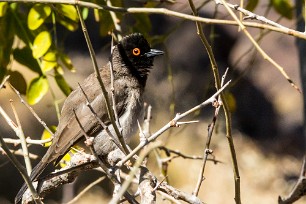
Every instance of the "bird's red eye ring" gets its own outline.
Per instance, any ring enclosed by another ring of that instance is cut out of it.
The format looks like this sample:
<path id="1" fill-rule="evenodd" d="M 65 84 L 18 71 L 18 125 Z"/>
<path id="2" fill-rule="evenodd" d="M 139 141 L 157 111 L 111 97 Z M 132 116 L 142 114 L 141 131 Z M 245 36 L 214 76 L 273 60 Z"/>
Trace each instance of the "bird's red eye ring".
<path id="1" fill-rule="evenodd" d="M 132 52 L 134 56 L 139 56 L 140 54 L 141 53 L 139 48 L 134 48 Z"/>

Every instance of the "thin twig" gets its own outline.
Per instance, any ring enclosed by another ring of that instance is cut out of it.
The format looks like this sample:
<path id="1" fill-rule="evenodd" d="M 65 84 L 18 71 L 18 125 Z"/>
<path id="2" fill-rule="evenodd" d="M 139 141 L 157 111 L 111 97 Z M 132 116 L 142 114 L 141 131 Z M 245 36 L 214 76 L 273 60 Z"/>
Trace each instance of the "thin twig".
<path id="1" fill-rule="evenodd" d="M 91 183 L 85 188 L 77 195 L 71 200 L 65 204 L 72 204 L 78 201 L 80 198 L 81 197 L 89 190 L 96 185 L 105 179 L 105 176 L 103 176 L 99 178 L 98 179 Z"/>
<path id="2" fill-rule="evenodd" d="M 116 164 L 117 167 L 121 167 L 124 164 L 134 155 L 145 146 L 156 139 L 163 133 L 172 127 L 174 127 L 176 122 L 190 114 L 214 102 L 215 101 L 217 96 L 229 85 L 230 81 L 229 81 L 214 94 L 209 98 L 202 103 L 192 108 L 181 114 L 177 114 L 173 119 L 148 138 L 147 139 L 146 141 L 141 143 L 135 148 L 126 156 L 120 161 Z"/>
<path id="3" fill-rule="evenodd" d="M 22 150 L 23 149 L 20 149 L 16 150 L 10 150 L 12 154 L 13 153 L 14 155 L 18 155 L 23 156 L 24 154 Z M 39 156 L 35 154 L 29 153 L 29 158 L 34 159 L 40 158 L 39 157 Z M 2 154 L 6 154 L 2 148 L 0 146 L 0 153 Z M 6 143 L 4 139 L 3 139 L 5 143 Z M 0 166 L 1 168 L 1 164 Z"/>
<path id="4" fill-rule="evenodd" d="M 43 140 L 35 140 L 28 137 L 26 138 L 25 139 L 26 143 L 29 144 L 33 144 L 42 145 L 46 143 L 48 143 L 52 141 L 52 138 L 50 138 Z M 21 142 L 21 140 L 20 139 L 4 138 L 4 140 L 6 143 L 10 143 L 16 145 L 16 144 L 20 144 Z"/>
<path id="5" fill-rule="evenodd" d="M 38 115 L 33 109 L 21 96 L 20 92 L 17 89 L 16 90 L 10 82 L 9 84 L 12 89 L 16 94 L 19 98 L 22 104 L 24 104 L 29 110 L 42 126 L 53 136 L 53 133 L 46 124 Z"/>
<path id="6" fill-rule="evenodd" d="M 293 203 L 302 197 L 306 195 L 306 156 L 304 156 L 302 165 L 300 174 L 298 179 L 293 189 L 292 190 L 289 195 L 283 198 L 280 196 L 279 195 L 278 202 L 280 204 L 289 204 Z"/>
<path id="7" fill-rule="evenodd" d="M 224 2 L 220 0 L 215 0 L 216 4 L 219 5 L 227 6 L 232 9 L 238 11 L 245 16 L 244 19 L 255 19 L 269 25 L 282 29 L 288 29 L 288 28 L 273 21 L 266 18 L 266 17 L 258 15 L 245 9 L 242 7 L 236 4 L 232 4 L 224 1 Z"/>
<path id="8" fill-rule="evenodd" d="M 174 11 L 164 8 L 128 8 L 100 5 L 94 3 L 81 1 L 69 0 L 27 0 L 26 3 L 34 3 L 57 4 L 63 4 L 78 5 L 84 7 L 104 10 L 117 12 L 124 13 L 138 13 L 161 14 L 170 16 L 174 16 L 180 18 L 192 21 L 196 21 L 208 24 L 216 24 L 231 25 L 238 26 L 237 21 L 227 20 L 213 19 L 194 16 Z M 262 29 L 266 29 L 303 39 L 306 39 L 306 35 L 302 32 L 297 31 L 289 28 L 280 28 L 273 26 L 260 23 L 248 22 L 244 22 L 245 26 L 257 28 Z M 0 0 L 0 2 L 18 2 L 25 3 L 25 0 Z"/>
<path id="9" fill-rule="evenodd" d="M 157 191 L 157 193 L 158 193 L 164 197 L 164 199 L 166 199 L 170 201 L 170 203 L 181 204 L 181 202 L 177 200 L 173 197 L 169 195 L 168 194 L 163 192 L 164 191 Z"/>
<path id="10" fill-rule="evenodd" d="M 120 23 L 120 21 L 117 17 L 116 13 L 112 11 L 110 11 L 110 15 L 112 19 L 113 23 L 114 24 L 117 35 L 117 38 L 119 42 L 122 38 L 122 37 L 119 33 L 123 32 L 122 31 L 121 27 L 119 23 Z M 112 5 L 111 0 L 107 0 L 106 3 L 107 6 L 112 7 Z"/>
<path id="11" fill-rule="evenodd" d="M 123 150 L 117 139 L 110 131 L 107 125 L 105 125 L 105 124 L 97 114 L 94 110 L 90 103 L 87 95 L 84 91 L 80 84 L 78 84 L 80 89 L 82 92 L 85 98 L 87 107 L 89 108 L 91 112 L 99 122 L 99 123 L 102 127 L 104 131 L 105 130 L 110 140 L 123 152 Z"/>
<path id="12" fill-rule="evenodd" d="M 21 147 L 23 152 L 23 156 L 25 163 L 28 175 L 30 175 L 32 170 L 32 167 L 31 162 L 29 158 L 29 153 L 27 145 L 24 134 L 22 128 L 21 123 L 16 110 L 13 104 L 13 100 L 11 98 L 10 101 L 11 107 L 17 123 L 17 131 L 15 132 L 17 136 L 20 139 L 21 143 Z"/>
<path id="13" fill-rule="evenodd" d="M 226 132 L 226 136 L 228 141 L 233 167 L 234 176 L 235 194 L 235 198 L 236 204 L 240 204 L 241 202 L 240 189 L 240 178 L 237 158 L 234 144 L 232 136 L 232 128 L 231 113 L 224 93 L 220 94 L 222 100 L 224 113 L 225 117 Z M 208 41 L 205 36 L 203 31 L 202 24 L 198 21 L 196 21 L 197 33 L 199 36 L 206 50 L 209 57 L 212 68 L 212 70 L 214 77 L 216 89 L 219 90 L 221 86 L 221 84 L 218 67 L 213 51 Z M 198 12 L 195 7 L 192 0 L 188 0 L 191 8 L 194 15 L 194 16 L 198 16 Z"/>
<path id="14" fill-rule="evenodd" d="M 291 79 L 282 66 L 281 66 L 268 55 L 267 54 L 259 45 L 256 41 L 251 35 L 246 28 L 246 26 L 241 22 L 228 5 L 225 1 L 226 0 L 220 0 L 229 13 L 238 24 L 241 28 L 241 29 L 245 34 L 258 51 L 261 54 L 263 58 L 269 61 L 272 65 L 279 70 L 279 71 L 285 78 L 290 84 L 293 88 L 295 88 L 300 94 L 301 92 L 301 90 L 300 89 L 292 79 Z"/>
<path id="15" fill-rule="evenodd" d="M 121 142 L 122 140 L 123 139 L 119 139 L 122 137 L 116 123 L 114 114 L 112 110 L 110 101 L 108 97 L 108 92 L 107 92 L 103 82 L 102 79 L 98 66 L 96 59 L 94 50 L 87 31 L 85 23 L 83 19 L 78 5 L 76 5 L 76 7 L 80 21 L 83 31 L 84 36 L 89 50 L 90 55 L 93 65 L 95 71 L 96 77 L 98 81 L 103 94 L 107 110 L 110 121 L 113 126 L 117 136 L 123 148 L 125 154 L 129 153 L 128 152 L 128 148 L 126 146 L 125 142 Z"/>
<path id="16" fill-rule="evenodd" d="M 4 85 L 8 80 L 10 77 L 10 75 L 8 75 L 5 77 L 4 78 L 0 85 L 0 91 L 4 86 Z"/>
<path id="17" fill-rule="evenodd" d="M 93 141 L 90 142 L 91 138 L 92 137 L 88 136 L 81 123 L 79 120 L 78 116 L 77 116 L 75 111 L 73 108 L 73 112 L 77 122 L 83 134 L 86 139 L 85 144 L 86 142 L 86 145 L 90 148 L 92 155 L 94 155 L 99 162 L 99 163 L 101 167 L 105 172 L 107 174 L 109 174 L 109 171 L 107 167 L 104 163 L 105 162 L 100 161 L 100 159 L 98 155 L 96 153 L 93 147 L 93 143 L 92 143 Z"/>
<path id="18" fill-rule="evenodd" d="M 110 64 L 109 69 L 110 67 L 111 84 L 111 90 L 112 102 L 113 112 L 114 110 L 115 119 L 117 123 L 121 136 L 122 134 L 122 129 L 118 115 L 117 109 L 116 106 L 115 89 L 114 84 L 114 79 L 113 62 L 113 51 L 115 47 L 114 46 L 114 35 L 112 35 L 111 48 L 111 57 Z"/>
<path id="19" fill-rule="evenodd" d="M 151 151 L 161 146 L 161 143 L 159 142 L 155 142 L 157 143 L 152 143 L 152 145 L 147 146 L 147 147 L 140 155 L 133 166 L 133 167 L 124 183 L 123 184 L 120 190 L 116 196 L 112 198 L 112 200 L 108 203 L 110 204 L 114 204 L 118 203 L 123 194 L 124 194 L 132 182 L 134 177 L 136 174 L 138 170 L 138 169 L 142 163 L 142 162 L 147 156 Z"/>
<path id="20" fill-rule="evenodd" d="M 16 158 L 10 151 L 8 147 L 4 141 L 1 135 L 0 138 L 0 145 L 2 148 L 6 153 L 6 154 L 12 163 L 15 167 L 20 173 L 27 185 L 30 190 L 30 191 L 35 202 L 35 203 L 39 204 L 43 204 L 42 203 L 33 185 L 31 180 L 28 175 L 26 170 L 19 162 Z"/>
<path id="21" fill-rule="evenodd" d="M 82 132 L 86 139 L 87 144 L 89 147 L 91 151 L 92 155 L 94 155 L 96 158 L 100 166 L 106 174 L 108 178 L 112 181 L 115 186 L 121 185 L 119 180 L 111 173 L 106 165 L 99 156 L 96 152 L 94 148 L 93 149 L 93 144 L 90 137 L 87 134 L 81 124 L 75 112 L 75 110 L 73 110 L 75 117 L 78 123 L 80 128 L 81 128 Z M 126 199 L 132 203 L 136 203 L 134 201 L 135 199 L 127 192 L 125 192 L 123 193 Z"/>
<path id="22" fill-rule="evenodd" d="M 221 97 L 219 94 L 218 100 L 218 104 L 215 110 L 215 113 L 211 123 L 208 126 L 208 135 L 204 151 L 204 155 L 203 160 L 202 167 L 199 174 L 197 183 L 194 192 L 193 190 L 193 194 L 197 196 L 199 193 L 200 188 L 202 183 L 204 180 L 204 173 L 206 165 L 209 155 L 213 154 L 212 153 L 212 149 L 211 151 L 210 146 L 212 136 L 216 123 L 220 108 L 222 103 L 221 101 Z M 224 75 L 222 76 L 221 85 L 222 86 L 223 86 L 225 78 L 226 74 L 227 76 L 228 69 L 226 69 L 226 71 Z"/>

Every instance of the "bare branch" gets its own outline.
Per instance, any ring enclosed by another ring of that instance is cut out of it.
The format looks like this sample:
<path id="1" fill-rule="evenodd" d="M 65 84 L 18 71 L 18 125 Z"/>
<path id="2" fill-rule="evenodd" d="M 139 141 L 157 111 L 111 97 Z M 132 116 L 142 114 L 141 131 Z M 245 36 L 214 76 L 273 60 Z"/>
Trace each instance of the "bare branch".
<path id="1" fill-rule="evenodd" d="M 12 89 L 16 94 L 19 98 L 22 104 L 24 104 L 30 111 L 33 115 L 44 128 L 53 136 L 53 133 L 46 124 L 38 115 L 33 109 L 21 96 L 20 92 L 14 88 L 12 84 L 10 82 L 9 84 Z M 52 141 L 52 138 L 51 139 Z"/>
<path id="2" fill-rule="evenodd" d="M 11 99 L 10 101 L 11 107 L 13 111 L 15 118 L 17 122 L 17 131 L 15 132 L 17 136 L 20 140 L 21 141 L 21 145 L 23 153 L 23 155 L 27 171 L 28 175 L 30 175 L 32 170 L 32 167 L 31 162 L 29 158 L 29 153 L 27 145 L 24 134 L 22 128 L 21 123 L 16 110 L 13 104 L 13 100 Z"/>
<path id="3" fill-rule="evenodd" d="M 156 139 L 163 133 L 172 127 L 174 123 L 175 125 L 175 121 L 179 121 L 179 120 L 196 111 L 214 102 L 215 101 L 217 96 L 229 85 L 230 81 L 228 81 L 225 85 L 218 90 L 218 91 L 205 101 L 202 103 L 192 108 L 181 114 L 175 116 L 175 118 L 157 131 L 148 138 L 147 141 L 141 143 L 134 149 L 129 154 L 116 164 L 116 166 L 120 168 L 124 163 L 125 163 L 134 155 L 145 146 Z"/>
<path id="4" fill-rule="evenodd" d="M 306 195 L 306 155 L 303 160 L 303 163 L 301 169 L 300 175 L 297 182 L 292 190 L 289 195 L 283 198 L 279 196 L 278 201 L 279 204 L 290 204 L 296 201 L 301 198 L 301 197 Z"/>
<path id="5" fill-rule="evenodd" d="M 99 178 L 90 184 L 85 188 L 77 195 L 71 200 L 67 203 L 65 204 L 72 204 L 78 201 L 80 198 L 81 197 L 88 191 L 93 187 L 105 179 L 105 176 L 103 176 Z"/>

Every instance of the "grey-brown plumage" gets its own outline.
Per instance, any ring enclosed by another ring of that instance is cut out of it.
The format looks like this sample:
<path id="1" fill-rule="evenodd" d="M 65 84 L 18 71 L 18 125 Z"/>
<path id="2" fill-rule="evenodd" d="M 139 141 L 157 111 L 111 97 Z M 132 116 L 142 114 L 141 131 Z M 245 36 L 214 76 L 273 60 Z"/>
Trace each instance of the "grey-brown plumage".
<path id="1" fill-rule="evenodd" d="M 122 129 L 122 133 L 126 141 L 130 136 L 134 134 L 137 129 L 137 120 L 141 119 L 143 110 L 143 94 L 148 74 L 153 64 L 153 58 L 164 53 L 162 51 L 151 49 L 145 38 L 140 34 L 136 33 L 124 37 L 114 48 L 111 58 L 113 66 L 116 108 Z M 38 177 L 50 163 L 57 162 L 69 151 L 70 147 L 80 140 L 84 136 L 75 117 L 74 110 L 82 126 L 88 135 L 95 137 L 94 142 L 94 149 L 99 156 L 104 156 L 116 148 L 115 144 L 112 142 L 86 104 L 86 100 L 79 86 L 68 96 L 63 105 L 58 127 L 53 140 L 52 144 L 42 159 L 33 170 L 31 174 L 32 181 L 37 179 Z M 95 112 L 109 128 L 113 135 L 116 135 L 110 122 L 101 88 L 94 74 L 90 74 L 80 85 L 86 94 Z M 106 89 L 109 94 L 109 98 L 111 98 L 110 88 L 111 88 L 110 62 L 99 70 Z M 20 201 L 27 187 L 24 184 L 15 199 L 16 203 Z"/>

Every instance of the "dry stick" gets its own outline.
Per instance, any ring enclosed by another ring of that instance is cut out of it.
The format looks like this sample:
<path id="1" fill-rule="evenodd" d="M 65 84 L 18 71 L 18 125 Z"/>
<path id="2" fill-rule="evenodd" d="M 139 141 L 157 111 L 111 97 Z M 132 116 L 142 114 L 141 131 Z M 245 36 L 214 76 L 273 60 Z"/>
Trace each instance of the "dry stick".
<path id="1" fill-rule="evenodd" d="M 26 170 L 19 162 L 16 158 L 10 151 L 8 147 L 1 136 L 0 137 L 0 145 L 6 153 L 6 154 L 12 163 L 15 167 L 20 173 L 28 187 L 29 188 L 33 198 L 36 204 L 42 204 L 42 202 L 39 197 L 39 196 L 36 191 L 33 185 L 31 180 L 28 175 Z"/>
<path id="2" fill-rule="evenodd" d="M 21 142 L 21 146 L 23 153 L 24 160 L 25 162 L 26 168 L 28 175 L 30 175 L 32 170 L 32 167 L 31 162 L 29 157 L 29 153 L 27 145 L 24 134 L 22 128 L 21 123 L 16 110 L 13 104 L 13 100 L 11 98 L 10 101 L 11 107 L 17 123 L 17 131 L 15 132 L 17 136 L 20 140 Z"/>
<path id="3" fill-rule="evenodd" d="M 86 145 L 89 146 L 90 149 L 93 156 L 94 155 L 95 156 L 100 166 L 103 170 L 107 176 L 113 183 L 115 186 L 120 185 L 121 185 L 117 178 L 110 172 L 108 168 L 105 164 L 97 154 L 93 147 L 93 142 L 92 138 L 88 136 L 78 118 L 75 112 L 75 110 L 73 110 L 75 117 L 79 126 L 82 131 L 84 136 L 85 136 L 86 140 Z M 125 197 L 129 202 L 133 203 L 137 203 L 133 197 L 126 191 L 121 195 L 125 194 L 124 195 Z"/>
<path id="4" fill-rule="evenodd" d="M 124 164 L 134 155 L 145 146 L 156 139 L 163 133 L 172 127 L 177 127 L 176 125 L 177 121 L 198 110 L 214 102 L 215 101 L 217 96 L 229 85 L 230 81 L 229 81 L 214 94 L 209 98 L 202 103 L 192 108 L 181 114 L 177 114 L 173 119 L 148 138 L 147 139 L 147 140 L 142 142 L 135 148 L 129 154 L 116 164 L 116 167 L 120 167 L 119 168 Z"/>
<path id="5" fill-rule="evenodd" d="M 24 152 L 23 154 L 23 151 L 20 149 L 16 150 L 10 150 L 12 154 L 13 153 L 14 155 L 18 155 L 23 156 Z M 29 158 L 34 159 L 35 159 L 39 158 L 38 155 L 37 155 L 30 153 L 29 154 Z M 0 147 L 0 154 L 6 155 L 5 154 L 4 150 Z M 6 139 L 3 139 L 6 144 L 8 143 L 4 140 Z M 0 167 L 1 168 L 3 164 L 1 164 Z"/>
<path id="6" fill-rule="evenodd" d="M 53 133 L 48 127 L 46 124 L 38 115 L 33 109 L 21 96 L 20 92 L 13 87 L 12 84 L 9 83 L 10 86 L 15 93 L 16 93 L 20 100 L 22 104 L 24 104 L 30 111 L 33 115 L 44 128 L 52 135 L 53 135 Z"/>
<path id="7" fill-rule="evenodd" d="M 94 3 L 81 1 L 71 0 L 27 0 L 26 3 L 33 3 L 56 4 L 61 4 L 78 5 L 84 7 L 103 10 L 124 13 L 142 13 L 157 14 L 161 14 L 170 16 L 174 16 L 180 18 L 192 21 L 196 21 L 208 24 L 217 24 L 232 25 L 236 26 L 238 25 L 236 21 L 226 20 L 212 19 L 200 17 L 197 17 L 190 15 L 178 12 L 163 8 L 127 8 L 110 6 L 100 5 Z M 244 25 L 250 27 L 262 29 L 268 29 L 272 31 L 279 32 L 288 35 L 294 36 L 302 39 L 306 39 L 306 35 L 302 32 L 301 32 L 285 27 L 285 29 L 269 25 L 258 23 L 249 22 L 245 22 Z M 0 2 L 18 2 L 25 3 L 25 0 L 0 0 Z M 260 20 L 262 19 L 257 19 Z"/>
<path id="8" fill-rule="evenodd" d="M 65 204 L 72 204 L 78 201 L 78 198 L 79 200 L 81 196 L 82 197 L 86 192 L 99 183 L 105 179 L 105 176 L 99 178 L 98 179 L 91 183 L 77 195 L 71 200 Z"/>
<path id="9" fill-rule="evenodd" d="M 227 10 L 229 13 L 238 24 L 241 28 L 241 29 L 249 39 L 265 60 L 267 60 L 278 69 L 280 73 L 284 76 L 291 85 L 293 87 L 299 92 L 301 93 L 301 91 L 294 81 L 291 79 L 285 71 L 283 67 L 281 66 L 276 62 L 268 55 L 266 53 L 259 45 L 247 30 L 245 26 L 238 18 L 230 8 L 226 2 L 224 1 L 226 0 L 221 0 L 224 6 Z"/>
<path id="10" fill-rule="evenodd" d="M 117 39 L 119 42 L 122 38 L 122 37 L 119 33 L 118 35 L 118 31 L 120 34 L 122 31 L 121 27 L 119 23 L 120 23 L 120 21 L 117 17 L 115 12 L 111 11 L 110 10 L 110 15 L 112 19 L 113 23 L 115 27 L 115 29 L 117 32 Z M 112 5 L 111 0 L 107 0 L 106 3 L 107 6 L 112 7 Z"/>
<path id="11" fill-rule="evenodd" d="M 304 156 L 302 165 L 300 175 L 297 182 L 292 190 L 289 195 L 283 198 L 279 196 L 278 201 L 279 204 L 289 204 L 293 203 L 302 197 L 306 195 L 306 157 Z"/>
<path id="12" fill-rule="evenodd" d="M 116 104 L 115 94 L 114 81 L 113 63 L 113 57 L 114 41 L 114 35 L 112 35 L 111 48 L 111 57 L 110 64 L 109 69 L 110 67 L 111 83 L 111 91 L 112 105 L 116 122 L 118 126 L 120 133 L 121 136 L 122 134 L 123 129 L 122 129 L 118 115 Z M 120 142 L 122 142 L 122 143 L 126 143 L 125 142 L 124 140 Z M 128 152 L 130 151 L 128 150 L 127 150 Z M 124 152 L 123 150 L 122 152 Z"/>
<path id="13" fill-rule="evenodd" d="M 109 118 L 113 126 L 117 136 L 123 148 L 125 154 L 127 154 L 129 152 L 127 147 L 121 134 L 120 133 L 115 121 L 114 113 L 113 113 L 106 89 L 102 80 L 102 78 L 99 71 L 98 65 L 96 59 L 94 50 L 87 31 L 85 23 L 83 19 L 78 5 L 76 5 L 76 7 L 79 18 L 83 32 L 89 51 L 90 55 L 93 65 L 95 71 L 96 77 L 98 81 L 103 94 L 106 105 Z"/>
<path id="14" fill-rule="evenodd" d="M 229 148 L 230 150 L 233 167 L 234 176 L 235 192 L 235 200 L 237 204 L 241 204 L 240 187 L 240 178 L 238 164 L 236 153 L 232 136 L 232 127 L 231 114 L 224 94 L 222 93 L 221 92 L 221 96 L 225 118 L 226 128 L 226 135 L 228 142 Z M 212 71 L 214 75 L 215 85 L 216 83 L 216 89 L 219 90 L 221 86 L 221 85 L 218 68 L 212 49 L 203 32 L 203 30 L 202 26 L 200 22 L 196 22 L 197 32 L 208 54 L 212 68 Z M 189 0 L 189 3 L 194 15 L 198 17 L 198 13 L 194 5 L 192 0 Z"/>
<path id="15" fill-rule="evenodd" d="M 203 157 L 199 156 L 193 155 L 192 156 L 186 155 L 182 153 L 178 150 L 173 150 L 163 146 L 158 149 L 165 151 L 166 154 L 170 156 L 171 153 L 177 155 L 171 159 L 175 158 L 180 157 L 184 159 L 200 160 L 203 160 Z"/>
<path id="16" fill-rule="evenodd" d="M 172 186 L 164 182 L 165 183 L 161 183 L 157 188 L 157 190 L 165 193 L 173 197 L 178 200 L 182 200 L 188 203 L 193 204 L 203 204 L 203 203 L 199 198 L 194 195 L 191 195 L 180 190 L 176 189 Z"/>
<path id="17" fill-rule="evenodd" d="M 28 137 L 26 138 L 25 139 L 26 143 L 29 144 L 33 144 L 42 145 L 44 144 L 52 141 L 52 138 L 50 138 L 43 140 L 35 140 Z M 19 144 L 21 143 L 21 140 L 19 139 L 4 138 L 4 141 L 7 143 L 16 144 L 14 145 Z"/>
<path id="18" fill-rule="evenodd" d="M 107 133 L 109 137 L 110 140 L 115 143 L 118 148 L 123 152 L 124 152 L 121 145 L 120 144 L 117 140 L 116 136 L 115 138 L 114 136 L 110 131 L 108 127 L 101 119 L 102 118 L 99 118 L 97 114 L 93 109 L 93 108 L 90 103 L 87 95 L 84 91 L 80 84 L 78 84 L 86 100 L 86 104 L 88 108 L 89 108 L 91 112 L 99 122 L 100 124 Z"/>
<path id="19" fill-rule="evenodd" d="M 177 200 L 173 197 L 169 195 L 168 194 L 161 191 L 157 191 L 157 193 L 159 193 L 162 197 L 163 195 L 164 199 L 166 199 L 170 201 L 170 203 L 181 204 L 183 204 L 181 202 Z"/>
<path id="20" fill-rule="evenodd" d="M 214 0 L 217 5 L 223 5 L 225 4 L 232 9 L 239 11 L 241 15 L 242 14 L 245 15 L 244 19 L 255 19 L 269 25 L 274 26 L 278 28 L 285 29 L 290 29 L 273 21 L 268 19 L 263 16 L 258 15 L 243 8 L 243 7 L 236 4 L 231 4 L 224 1 L 218 0 Z"/>
<path id="21" fill-rule="evenodd" d="M 206 165 L 207 159 L 208 161 L 208 156 L 212 154 L 213 151 L 210 149 L 210 145 L 212 136 L 215 126 L 218 114 L 219 114 L 219 111 L 222 104 L 221 97 L 219 96 L 218 98 L 217 105 L 213 119 L 211 123 L 209 124 L 208 129 L 208 135 L 204 152 L 203 162 L 202 166 L 198 179 L 195 189 L 193 192 L 193 194 L 197 196 L 199 192 L 201 185 L 204 180 L 204 173 Z M 227 76 L 228 68 L 225 73 L 222 77 L 221 84 L 221 86 L 223 86 L 225 78 L 226 74 Z"/>
<path id="22" fill-rule="evenodd" d="M 0 137 L 0 145 L 5 152 L 8 157 L 13 164 L 20 173 L 27 185 L 30 190 L 36 204 L 37 203 L 42 203 L 33 185 L 31 180 L 28 175 L 26 170 L 20 163 L 16 158 L 10 151 L 10 150 L 6 144 L 1 136 Z M 6 76 L 0 85 L 0 91 L 4 85 L 9 78 L 9 76 Z M 16 133 L 17 130 L 16 125 L 14 125 L 9 122 L 8 124 L 9 124 Z M 1 108 L 0 106 L 0 111 L 5 111 Z M 6 121 L 8 119 L 11 121 L 7 115 Z"/>
<path id="23" fill-rule="evenodd" d="M 151 151 L 161 146 L 161 143 L 159 142 L 155 142 L 157 143 L 152 143 L 152 145 L 148 146 L 140 155 L 133 166 L 127 178 L 123 184 L 118 194 L 114 197 L 112 199 L 109 203 L 110 204 L 114 204 L 118 203 L 123 194 L 124 194 L 132 182 L 134 177 L 136 174 L 138 170 L 138 169 L 142 163 L 142 162 L 147 156 Z"/>

